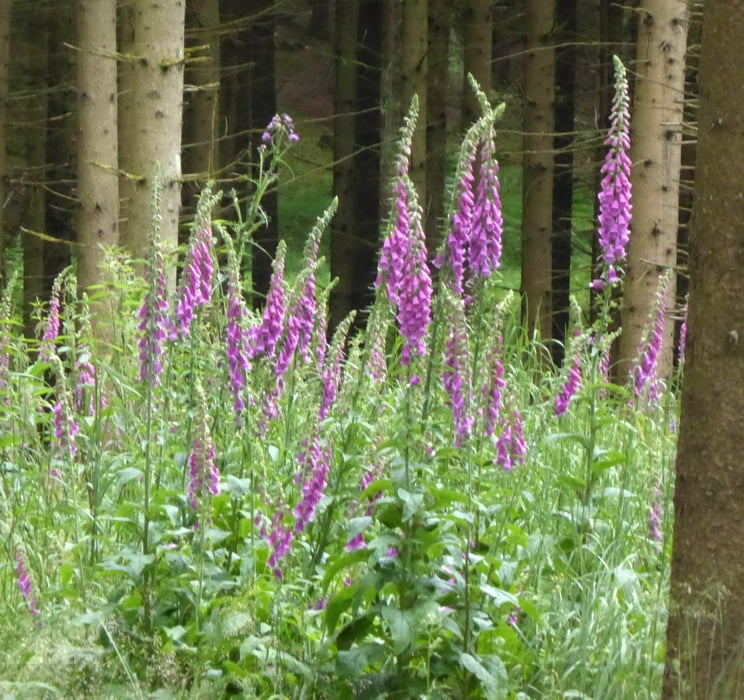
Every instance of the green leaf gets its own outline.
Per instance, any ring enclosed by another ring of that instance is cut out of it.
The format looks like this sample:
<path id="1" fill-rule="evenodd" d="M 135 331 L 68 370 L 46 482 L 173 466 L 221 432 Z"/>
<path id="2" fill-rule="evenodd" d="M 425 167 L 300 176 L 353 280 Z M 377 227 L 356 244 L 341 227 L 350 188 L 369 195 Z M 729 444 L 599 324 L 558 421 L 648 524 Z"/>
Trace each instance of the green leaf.
<path id="1" fill-rule="evenodd" d="M 418 510 L 423 503 L 423 499 L 424 497 L 422 493 L 414 493 L 407 491 L 403 488 L 399 488 L 397 494 L 400 499 L 403 503 L 403 507 L 402 522 L 409 522 L 413 516 Z"/>
<path id="2" fill-rule="evenodd" d="M 506 681 L 506 671 L 501 660 L 496 657 L 492 657 L 495 667 L 496 675 L 482 664 L 476 657 L 463 652 L 460 656 L 460 663 L 465 669 L 469 671 L 481 682 L 485 697 L 491 700 L 497 700 L 506 694 L 499 690 Z"/>
<path id="3" fill-rule="evenodd" d="M 481 591 L 487 596 L 492 599 L 497 606 L 500 606 L 507 603 L 513 606 L 518 606 L 518 597 L 504 590 L 485 584 L 481 584 L 480 587 Z"/>
<path id="4" fill-rule="evenodd" d="M 119 488 L 123 487 L 126 484 L 133 480 L 141 478 L 143 474 L 139 468 L 133 467 L 127 467 L 120 470 L 117 475 L 116 481 Z"/>
<path id="5" fill-rule="evenodd" d="M 400 654 L 408 648 L 412 640 L 411 627 L 406 613 L 396 608 L 389 606 L 382 607 L 382 617 L 388 623 L 393 644 L 393 649 L 395 654 Z"/>
<path id="6" fill-rule="evenodd" d="M 591 471 L 594 476 L 598 475 L 612 467 L 621 464 L 625 461 L 625 456 L 622 452 L 616 451 L 608 451 L 602 455 L 602 459 L 594 459 L 591 466 Z"/>

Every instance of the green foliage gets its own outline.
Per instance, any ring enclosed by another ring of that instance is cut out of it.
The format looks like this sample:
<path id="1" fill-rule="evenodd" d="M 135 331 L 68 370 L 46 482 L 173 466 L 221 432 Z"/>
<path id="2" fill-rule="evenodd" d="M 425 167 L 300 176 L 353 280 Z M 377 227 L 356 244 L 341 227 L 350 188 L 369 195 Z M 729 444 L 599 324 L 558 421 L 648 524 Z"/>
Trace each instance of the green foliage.
<path id="1" fill-rule="evenodd" d="M 116 275 L 112 344 L 100 345 L 89 335 L 86 306 L 75 303 L 70 273 L 61 280 L 62 327 L 50 362 L 31 351 L 37 344 L 19 336 L 11 308 L 0 321 L 1 351 L 9 362 L 0 397 L 0 532 L 6 557 L 0 563 L 2 614 L 0 690 L 23 697 L 129 697 L 450 698 L 655 697 L 660 687 L 669 546 L 668 518 L 663 544 L 649 536 L 649 513 L 657 497 L 669 513 L 676 399 L 670 392 L 658 408 L 631 404 L 628 389 L 608 383 L 599 372 L 601 344 L 588 342 L 606 329 L 583 329 L 584 381 L 564 416 L 556 417 L 553 403 L 565 379 L 523 335 L 516 302 L 503 294 L 503 277 L 478 282 L 466 311 L 465 363 L 471 387 L 472 432 L 458 443 L 451 402 L 442 380 L 450 311 L 443 293 L 435 299 L 427 356 L 402 367 L 398 337 L 385 295 L 379 295 L 364 331 L 348 342 L 328 415 L 318 418 L 344 333 L 327 345 L 320 312 L 307 359 L 297 351 L 279 382 L 276 355 L 256 355 L 247 378 L 248 409 L 237 419 L 224 340 L 229 318 L 228 269 L 213 284 L 211 302 L 196 309 L 189 335 L 165 342 L 159 386 L 139 379 L 137 315 L 146 289 L 122 255 L 111 256 Z M 190 461 L 198 435 L 213 438 L 221 491 L 193 507 L 189 501 Z M 326 480 L 307 526 L 298 530 L 296 513 L 310 482 L 312 459 L 327 459 Z M 498 448 L 519 412 L 527 451 L 505 469 Z M 283 289 L 290 309 L 298 309 L 316 263 L 295 258 L 300 273 Z M 15 551 L 22 551 L 40 614 L 32 616 L 16 581 Z M 499 421 L 487 428 L 495 356 L 505 369 Z M 65 395 L 79 430 L 73 441 L 58 434 L 55 407 Z M 239 246 L 251 222 L 221 223 L 214 230 Z M 287 554 L 276 556 L 276 534 L 292 533 Z M 93 383 L 82 382 L 81 357 L 96 368 Z M 384 354 L 383 375 L 376 371 L 375 348 Z M 233 250 L 227 267 L 241 268 Z M 248 327 L 261 321 L 247 310 Z"/>

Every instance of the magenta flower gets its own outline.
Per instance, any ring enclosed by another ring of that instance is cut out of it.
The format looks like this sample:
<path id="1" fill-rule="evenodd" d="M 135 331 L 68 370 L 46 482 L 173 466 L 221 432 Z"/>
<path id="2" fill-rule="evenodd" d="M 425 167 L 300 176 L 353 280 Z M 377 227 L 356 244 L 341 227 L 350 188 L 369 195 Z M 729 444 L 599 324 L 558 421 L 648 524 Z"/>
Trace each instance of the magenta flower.
<path id="1" fill-rule="evenodd" d="M 581 373 L 582 363 L 582 357 L 581 353 L 582 345 L 580 341 L 580 329 L 576 329 L 574 335 L 575 339 L 571 349 L 572 358 L 569 354 L 571 364 L 568 374 L 560 393 L 556 396 L 555 403 L 555 413 L 557 417 L 561 417 L 567 412 L 569 404 L 581 386 L 582 377 Z"/>
<path id="2" fill-rule="evenodd" d="M 233 409 L 239 426 L 242 420 L 241 414 L 245 409 L 245 394 L 247 386 L 247 379 L 251 370 L 250 351 L 248 343 L 247 323 L 248 313 L 247 308 L 237 281 L 235 271 L 231 271 L 228 276 L 227 291 L 227 320 L 225 328 L 225 339 L 228 364 L 228 373 L 230 388 L 234 400 Z"/>
<path id="3" fill-rule="evenodd" d="M 74 458 L 77 452 L 76 437 L 79 432 L 79 427 L 74 418 L 71 408 L 69 395 L 63 379 L 64 375 L 61 365 L 57 359 L 59 378 L 56 384 L 56 400 L 52 410 L 53 416 L 53 433 L 51 442 L 53 454 L 71 458 Z"/>
<path id="4" fill-rule="evenodd" d="M 169 309 L 162 251 L 160 247 L 159 241 L 156 237 L 153 241 L 151 260 L 146 275 L 149 285 L 138 314 L 139 321 L 138 328 L 141 334 L 141 338 L 138 344 L 140 367 L 140 381 L 148 381 L 154 386 L 158 386 L 160 382 L 160 375 L 163 369 L 161 359 L 163 352 L 163 344 L 168 337 L 172 326 L 168 314 Z"/>
<path id="5" fill-rule="evenodd" d="M 451 324 L 448 336 L 445 342 L 445 368 L 442 376 L 444 387 L 450 399 L 455 423 L 455 446 L 459 446 L 470 437 L 473 425 L 473 421 L 470 411 L 472 403 L 472 392 L 468 353 L 467 330 L 463 301 L 461 297 L 452 297 Z"/>
<path id="6" fill-rule="evenodd" d="M 265 529 L 262 535 L 266 540 L 271 551 L 267 564 L 274 572 L 278 579 L 283 579 L 283 574 L 279 566 L 282 559 L 289 553 L 294 536 L 293 530 L 285 524 L 285 511 L 281 508 L 277 508 L 272 516 L 270 533 L 266 534 Z"/>
<path id="7" fill-rule="evenodd" d="M 330 348 L 322 374 L 323 390 L 320 407 L 318 413 L 318 421 L 324 420 L 327 416 L 332 405 L 336 398 L 341 378 L 341 372 L 345 342 L 355 314 L 352 312 L 339 324 L 334 333 Z"/>
<path id="8" fill-rule="evenodd" d="M 24 558 L 20 548 L 16 550 L 16 578 L 17 584 L 28 607 L 29 613 L 33 615 L 38 615 L 40 611 L 37 606 L 37 601 L 33 594 L 33 588 L 29 573 L 26 567 Z"/>
<path id="9" fill-rule="evenodd" d="M 180 288 L 180 292 L 176 310 L 177 329 L 182 337 L 188 336 L 195 309 L 207 305 L 211 299 L 213 275 L 212 246 L 212 235 L 209 220 L 201 222 L 192 235 L 191 243 L 187 252 Z"/>
<path id="10" fill-rule="evenodd" d="M 427 254 L 422 222 L 422 212 L 415 189 L 408 175 L 411 137 L 417 114 L 417 105 L 415 101 L 402 132 L 400 151 L 396 165 L 396 179 L 393 192 L 392 226 L 383 243 L 375 285 L 378 289 L 384 284 L 389 301 L 396 309 L 396 315 L 400 331 L 405 341 L 401 356 L 401 364 L 408 365 L 413 354 L 423 356 L 426 351 L 425 338 L 431 318 L 432 283 L 427 261 Z"/>
<path id="11" fill-rule="evenodd" d="M 486 408 L 485 431 L 489 437 L 493 436 L 496 426 L 500 420 L 506 387 L 505 374 L 502 356 L 503 337 L 499 336 L 491 351 L 489 360 L 490 370 L 481 389 L 482 394 Z"/>
<path id="12" fill-rule="evenodd" d="M 275 258 L 272 265 L 273 269 L 261 324 L 257 327 L 249 331 L 249 344 L 251 348 L 251 359 L 261 355 L 268 357 L 273 357 L 283 329 L 286 312 L 286 290 L 284 278 L 285 266 L 286 244 L 280 240 Z"/>
<path id="13" fill-rule="evenodd" d="M 677 352 L 677 357 L 678 365 L 681 366 L 684 364 L 687 335 L 687 321 L 688 305 L 685 303 L 683 310 L 683 318 L 680 327 L 679 338 Z"/>
<path id="14" fill-rule="evenodd" d="M 55 352 L 55 345 L 60 332 L 60 299 L 62 291 L 62 286 L 64 274 L 60 274 L 55 280 L 53 286 L 49 302 L 49 308 L 39 350 L 39 359 L 43 362 L 50 362 Z"/>
<path id="15" fill-rule="evenodd" d="M 494 156 L 495 148 L 492 132 L 481 146 L 481 161 L 472 221 L 469 250 L 469 267 L 474 277 L 488 277 L 499 267 L 502 250 L 502 240 L 503 222 L 499 190 L 500 186 L 498 177 L 499 165 Z"/>
<path id="16" fill-rule="evenodd" d="M 671 285 L 671 275 L 669 271 L 661 278 L 649 326 L 639 349 L 639 356 L 637 362 L 631 371 L 634 393 L 636 400 L 645 395 L 651 404 L 656 400 L 660 391 L 657 370 L 658 360 L 662 349 L 667 303 Z"/>
<path id="17" fill-rule="evenodd" d="M 506 471 L 511 471 L 514 465 L 523 463 L 527 448 L 523 433 L 523 420 L 521 414 L 518 410 L 514 410 L 510 422 L 502 418 L 502 432 L 496 442 L 497 454 L 495 464 L 500 466 Z"/>
<path id="18" fill-rule="evenodd" d="M 205 499 L 219 494 L 219 473 L 215 463 L 215 449 L 209 426 L 205 396 L 201 385 L 197 383 L 196 388 L 198 406 L 194 429 L 192 449 L 188 459 L 189 475 L 188 499 L 191 506 L 196 512 L 205 507 L 207 503 Z M 195 527 L 199 527 L 198 521 Z"/>
<path id="19" fill-rule="evenodd" d="M 294 123 L 292 119 L 287 113 L 282 114 L 275 114 L 267 126 L 262 135 L 262 141 L 266 144 L 274 144 L 281 143 L 285 138 L 288 143 L 294 143 L 298 141 L 299 137 L 296 133 Z"/>
<path id="20" fill-rule="evenodd" d="M 317 432 L 305 453 L 303 469 L 305 476 L 301 491 L 302 496 L 294 511 L 295 523 L 294 529 L 296 533 L 302 532 L 310 521 L 325 492 L 330 465 L 331 454 L 328 446 L 321 443 L 320 438 Z"/>
<path id="21" fill-rule="evenodd" d="M 601 190 L 599 194 L 598 236 L 606 269 L 601 278 L 592 282 L 592 287 L 600 289 L 615 283 L 620 279 L 617 266 L 625 260 L 630 233 L 630 224 L 632 211 L 630 171 L 631 163 L 629 155 L 630 145 L 630 112 L 627 77 L 622 62 L 615 55 L 615 93 L 612 105 L 611 123 L 606 143 L 609 147 L 602 169 Z"/>
<path id="22" fill-rule="evenodd" d="M 452 275 L 452 289 L 457 294 L 462 294 L 464 282 L 483 277 L 488 277 L 499 267 L 502 248 L 502 238 L 503 222 L 499 192 L 498 163 L 494 156 L 495 148 L 491 132 L 480 142 L 470 134 L 463 146 L 464 151 L 458 188 L 459 193 L 452 219 L 452 226 L 447 238 L 445 252 L 437 255 L 434 264 L 440 268 L 447 259 Z M 477 183 L 475 173 L 476 157 L 478 153 Z"/>
<path id="23" fill-rule="evenodd" d="M 661 496 L 658 484 L 655 489 L 655 497 L 649 512 L 649 535 L 651 540 L 655 542 L 662 542 L 663 540 L 662 522 L 663 514 L 663 507 L 660 500 Z"/>

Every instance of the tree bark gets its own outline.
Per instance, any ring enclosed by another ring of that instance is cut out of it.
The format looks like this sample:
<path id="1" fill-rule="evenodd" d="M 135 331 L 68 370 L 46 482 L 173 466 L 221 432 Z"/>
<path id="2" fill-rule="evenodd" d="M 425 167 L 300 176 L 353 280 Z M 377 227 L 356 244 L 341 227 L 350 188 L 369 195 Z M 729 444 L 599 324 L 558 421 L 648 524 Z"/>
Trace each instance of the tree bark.
<path id="1" fill-rule="evenodd" d="M 218 0 L 200 0 L 187 6 L 186 21 L 186 41 L 189 48 L 189 59 L 185 72 L 186 93 L 187 97 L 184 106 L 183 149 L 184 186 L 184 208 L 190 216 L 195 210 L 200 192 L 208 182 L 218 177 L 219 165 L 218 135 L 219 129 L 220 56 L 220 17 Z"/>
<path id="2" fill-rule="evenodd" d="M 676 265 L 683 106 L 688 18 L 686 0 L 644 0 L 638 10 L 640 14 L 636 64 L 636 80 L 631 139 L 633 202 L 632 231 L 629 244 L 621 319 L 622 331 L 619 347 L 620 376 L 632 367 L 653 310 L 660 278 L 666 269 Z M 672 369 L 673 325 L 671 313 L 667 312 L 657 370 L 660 377 L 668 377 Z M 669 311 L 674 303 L 674 296 L 670 294 Z"/>
<path id="3" fill-rule="evenodd" d="M 521 285 L 524 302 L 524 318 L 530 337 L 538 329 L 544 339 L 549 338 L 551 332 L 552 220 L 553 192 L 553 121 L 555 93 L 554 81 L 555 59 L 551 33 L 554 25 L 554 1 L 526 0 L 526 37 L 527 47 L 524 86 L 525 153 L 523 163 L 522 275 Z"/>
<path id="4" fill-rule="evenodd" d="M 463 42 L 464 46 L 463 61 L 464 72 L 463 115 L 463 127 L 466 129 L 480 116 L 481 112 L 477 98 L 468 81 L 467 75 L 471 73 L 487 96 L 492 88 L 492 56 L 493 34 L 491 14 L 492 0 L 466 0 L 464 7 L 463 26 Z"/>
<path id="5" fill-rule="evenodd" d="M 116 0 L 79 0 L 77 9 L 79 53 L 77 67 L 78 111 L 78 198 L 80 206 L 78 220 L 78 290 L 92 292 L 91 287 L 106 282 L 103 272 L 104 248 L 118 244 L 119 203 L 117 116 L 118 97 L 116 53 Z M 100 298 L 91 306 L 102 321 L 109 309 L 105 298 Z"/>
<path id="6" fill-rule="evenodd" d="M 11 0 L 0 0 L 0 203 L 3 203 L 0 207 L 0 285 L 3 289 L 7 278 L 6 261 L 7 231 L 6 227 L 5 206 L 7 195 L 9 171 L 6 148 L 7 139 L 6 134 L 8 115 L 7 107 L 10 64 Z"/>
<path id="7" fill-rule="evenodd" d="M 449 92 L 449 55 L 452 12 L 452 3 L 448 0 L 429 0 L 428 44 L 429 43 L 427 82 L 427 109 L 428 113 L 427 136 L 426 185 L 428 215 L 426 222 L 428 240 L 434 241 L 439 239 L 443 224 L 447 155 L 448 120 L 447 115 Z"/>
<path id="8" fill-rule="evenodd" d="M 137 257 L 148 256 L 150 235 L 153 227 L 152 196 L 156 168 L 160 170 L 160 236 L 166 257 L 166 275 L 170 292 L 175 290 L 175 263 L 171 257 L 177 246 L 181 192 L 181 151 L 184 57 L 185 5 L 183 0 L 171 0 L 166 3 L 154 3 L 147 0 L 132 0 L 121 8 L 122 41 L 121 46 L 124 55 L 120 69 L 119 134 L 119 164 L 125 175 L 121 184 L 122 202 L 121 242 Z"/>
<path id="9" fill-rule="evenodd" d="M 403 7 L 402 26 L 401 68 L 402 106 L 404 113 L 408 108 L 414 95 L 418 95 L 419 105 L 419 119 L 413 136 L 410 163 L 410 176 L 418 192 L 420 202 L 426 203 L 426 178 L 425 165 L 427 153 L 426 135 L 428 115 L 427 100 L 428 0 L 406 0 Z M 427 246 L 430 251 L 436 250 L 438 242 L 427 237 Z M 425 221 L 428 212 L 424 212 Z"/>
<path id="10" fill-rule="evenodd" d="M 691 226 L 690 280 L 687 347 L 677 464 L 670 614 L 667 637 L 667 657 L 664 698 L 738 698 L 744 696 L 744 559 L 741 552 L 744 539 L 744 472 L 740 463 L 744 445 L 741 417 L 744 410 L 744 330 L 741 307 L 744 286 L 741 223 L 744 218 L 742 178 L 737 169 L 744 156 L 744 132 L 741 128 L 744 94 L 735 88 L 744 81 L 744 63 L 739 44 L 744 32 L 744 0 L 706 0 L 700 78 L 701 85 L 695 201 Z"/>
<path id="11" fill-rule="evenodd" d="M 355 245 L 354 157 L 355 151 L 355 119 L 357 84 L 357 38 L 356 29 L 359 23 L 359 4 L 355 2 L 337 2 L 335 17 L 335 107 L 333 139 L 333 191 L 340 201 L 332 225 L 332 237 L 330 255 L 331 275 L 339 281 L 331 294 L 330 313 L 330 324 L 333 329 L 351 311 L 354 282 L 352 275 Z"/>
<path id="12" fill-rule="evenodd" d="M 551 348 L 554 362 L 559 366 L 563 361 L 566 331 L 569 323 L 569 310 L 571 286 L 571 274 L 574 173 L 574 129 L 576 81 L 577 0 L 558 0 L 556 8 L 556 23 L 559 34 L 557 42 L 560 46 L 556 51 L 556 95 L 555 104 L 554 169 L 552 224 L 552 338 L 554 342 Z"/>

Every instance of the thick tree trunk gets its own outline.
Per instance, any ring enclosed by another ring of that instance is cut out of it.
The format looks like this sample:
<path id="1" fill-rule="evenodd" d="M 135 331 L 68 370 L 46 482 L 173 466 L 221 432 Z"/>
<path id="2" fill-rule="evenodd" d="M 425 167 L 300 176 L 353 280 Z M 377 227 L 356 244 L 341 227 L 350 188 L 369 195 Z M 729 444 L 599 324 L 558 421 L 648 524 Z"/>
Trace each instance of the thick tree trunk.
<path id="1" fill-rule="evenodd" d="M 125 175 L 121 184 L 122 202 L 121 242 L 137 257 L 147 256 L 153 223 L 152 206 L 153 178 L 158 168 L 160 173 L 160 237 L 166 254 L 168 286 L 172 292 L 175 288 L 175 262 L 170 257 L 177 247 L 181 190 L 181 149 L 184 59 L 185 5 L 184 0 L 171 0 L 166 3 L 154 3 L 147 0 L 133 0 L 121 8 L 122 42 L 121 88 L 119 107 L 119 154 L 120 166 Z"/>
<path id="2" fill-rule="evenodd" d="M 574 129 L 576 78 L 577 5 L 576 0 L 558 0 L 556 10 L 556 23 L 559 34 L 556 52 L 556 95 L 555 106 L 554 169 L 552 225 L 553 230 L 552 247 L 552 337 L 554 342 L 551 348 L 554 362 L 559 365 L 564 361 L 565 336 L 569 321 L 569 304 L 571 288 L 572 227 L 573 217 L 572 212 L 574 184 Z"/>
<path id="3" fill-rule="evenodd" d="M 220 53 L 220 17 L 218 0 L 201 0 L 186 7 L 186 41 L 191 51 L 185 72 L 186 96 L 184 107 L 183 152 L 184 187 L 184 208 L 189 215 L 194 213 L 200 191 L 207 182 L 217 177 L 219 168 L 218 134 L 219 130 Z"/>
<path id="4" fill-rule="evenodd" d="M 620 376 L 632 367 L 653 309 L 660 278 L 666 269 L 675 266 L 677 237 L 682 134 L 683 103 L 688 19 L 687 14 L 687 0 L 644 0 L 638 10 L 640 14 L 631 142 L 633 201 L 632 231 L 629 245 L 621 320 L 622 332 L 619 348 Z M 671 314 L 667 314 L 658 364 L 659 377 L 667 377 L 672 369 L 673 323 Z M 674 298 L 670 295 L 669 305 L 673 306 Z"/>
<path id="5" fill-rule="evenodd" d="M 690 257 L 689 325 L 677 464 L 670 614 L 667 639 L 667 658 L 664 698 L 744 698 L 744 558 L 741 551 L 744 540 L 744 474 L 741 463 L 744 441 L 741 420 L 744 409 L 744 332 L 741 309 L 744 287 L 741 223 L 744 218 L 744 199 L 738 165 L 744 158 L 744 132 L 741 128 L 744 94 L 735 88 L 744 82 L 744 62 L 740 41 L 744 33 L 744 0 L 706 0 L 703 32 L 697 166 Z"/>
<path id="6" fill-rule="evenodd" d="M 402 103 L 403 111 L 407 110 L 414 95 L 418 95 L 419 105 L 419 119 L 413 136 L 410 166 L 410 175 L 419 195 L 419 201 L 423 203 L 427 202 L 426 191 L 426 178 L 425 165 L 427 153 L 426 135 L 428 119 L 427 98 L 428 0 L 406 0 L 403 7 L 402 26 L 401 69 Z M 430 251 L 437 249 L 438 241 L 427 238 L 427 246 Z"/>
<path id="7" fill-rule="evenodd" d="M 549 338 L 551 331 L 552 219 L 553 193 L 553 129 L 555 53 L 552 44 L 552 33 L 554 22 L 554 1 L 526 0 L 526 32 L 527 50 L 524 83 L 524 95 L 525 152 L 523 162 L 522 277 L 521 286 L 524 299 L 524 319 L 530 335 L 538 328 L 543 339 Z"/>
<path id="8" fill-rule="evenodd" d="M 463 43 L 464 47 L 463 64 L 464 69 L 463 118 L 463 126 L 466 130 L 481 113 L 477 98 L 467 79 L 467 75 L 471 73 L 487 96 L 492 88 L 492 55 L 493 33 L 491 14 L 492 0 L 466 0 L 463 11 Z"/>
<path id="9" fill-rule="evenodd" d="M 103 284 L 105 280 L 101 265 L 104 259 L 104 248 L 118 244 L 119 199 L 117 117 L 116 0 L 79 0 L 77 10 L 79 51 L 77 69 L 78 107 L 78 198 L 79 202 L 77 274 L 79 292 L 90 291 L 90 286 Z M 93 303 L 93 310 L 103 314 L 109 310 L 105 298 Z"/>
<path id="10" fill-rule="evenodd" d="M 447 160 L 447 146 L 448 128 L 447 111 L 449 95 L 449 54 L 452 13 L 452 3 L 448 0 L 429 0 L 428 46 L 427 99 L 428 115 L 427 138 L 426 182 L 427 202 L 427 239 L 433 241 L 438 240 L 442 231 Z"/>

